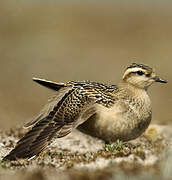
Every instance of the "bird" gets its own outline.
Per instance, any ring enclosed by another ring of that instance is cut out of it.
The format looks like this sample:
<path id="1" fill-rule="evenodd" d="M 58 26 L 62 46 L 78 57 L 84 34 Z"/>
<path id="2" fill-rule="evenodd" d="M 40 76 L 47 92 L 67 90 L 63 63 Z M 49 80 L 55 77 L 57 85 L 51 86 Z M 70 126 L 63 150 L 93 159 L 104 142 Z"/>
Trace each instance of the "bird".
<path id="1" fill-rule="evenodd" d="M 168 82 L 155 74 L 155 70 L 149 66 L 139 63 L 131 63 L 125 70 L 120 82 L 116 85 L 112 85 L 85 80 L 86 81 L 69 81 L 65 83 L 59 83 L 38 78 L 33 78 L 33 81 L 56 92 L 56 93 L 49 101 L 40 112 L 38 116 L 30 122 L 26 123 L 23 127 L 31 128 L 17 143 L 16 147 L 8 154 L 2 160 L 14 160 L 34 157 L 40 154 L 51 143 L 54 138 L 61 138 L 71 133 L 73 129 L 77 128 L 79 131 L 101 139 L 107 142 L 114 142 L 118 139 L 122 141 L 128 141 L 137 138 L 146 130 L 150 123 L 152 118 L 152 111 L 151 102 L 147 90 L 154 82 L 165 83 Z"/>

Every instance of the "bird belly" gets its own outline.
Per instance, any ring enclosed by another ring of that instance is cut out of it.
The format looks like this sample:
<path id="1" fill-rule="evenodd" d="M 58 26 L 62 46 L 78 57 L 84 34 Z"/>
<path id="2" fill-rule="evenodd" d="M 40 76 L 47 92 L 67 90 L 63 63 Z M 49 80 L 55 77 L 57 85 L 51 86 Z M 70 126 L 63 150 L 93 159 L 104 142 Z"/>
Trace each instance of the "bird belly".
<path id="1" fill-rule="evenodd" d="M 117 140 L 118 139 L 125 141 L 131 140 L 136 138 L 142 134 L 148 126 L 152 117 L 149 115 L 142 114 L 138 111 L 134 110 L 134 108 L 128 107 L 130 105 L 119 102 L 121 103 L 116 103 L 113 107 L 109 108 L 100 105 L 97 109 L 97 113 L 85 122 L 84 124 L 80 125 L 79 129 L 83 132 L 100 138 L 106 141 L 107 142 L 112 142 Z"/>

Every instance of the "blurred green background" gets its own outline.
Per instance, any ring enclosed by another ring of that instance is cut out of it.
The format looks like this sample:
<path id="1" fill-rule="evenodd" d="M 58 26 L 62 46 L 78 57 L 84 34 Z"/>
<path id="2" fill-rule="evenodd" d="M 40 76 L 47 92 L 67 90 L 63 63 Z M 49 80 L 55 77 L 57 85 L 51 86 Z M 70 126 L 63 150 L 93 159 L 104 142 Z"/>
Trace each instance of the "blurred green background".
<path id="1" fill-rule="evenodd" d="M 32 82 L 32 77 L 38 77 L 57 81 L 80 80 L 89 80 L 105 82 L 115 84 L 119 81 L 125 68 L 132 62 L 139 62 L 148 64 L 154 67 L 159 75 L 168 80 L 168 84 L 164 85 L 160 84 L 153 85 L 149 91 L 152 100 L 153 108 L 153 122 L 163 124 L 171 123 L 172 117 L 171 104 L 172 106 L 172 87 L 171 83 L 172 77 L 172 1 L 166 0 L 144 0 L 140 1 L 136 0 L 130 1 L 125 0 L 121 1 L 107 1 L 95 0 L 81 1 L 73 0 L 69 1 L 41 0 L 33 1 L 35 0 L 15 0 L 11 1 L 7 0 L 0 1 L 0 129 L 8 129 L 17 125 L 21 125 L 35 116 L 46 102 L 48 98 L 53 92 Z"/>

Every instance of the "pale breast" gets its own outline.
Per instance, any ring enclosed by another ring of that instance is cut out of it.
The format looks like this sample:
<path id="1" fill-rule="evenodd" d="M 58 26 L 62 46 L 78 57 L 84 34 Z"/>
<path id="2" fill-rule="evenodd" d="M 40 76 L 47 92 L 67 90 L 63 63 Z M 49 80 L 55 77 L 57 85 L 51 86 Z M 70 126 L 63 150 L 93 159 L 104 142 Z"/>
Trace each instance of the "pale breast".
<path id="1" fill-rule="evenodd" d="M 96 119 L 97 120 L 91 121 L 95 123 L 94 126 L 94 131 L 96 132 L 97 136 L 108 141 L 115 141 L 116 139 L 120 139 L 125 141 L 136 138 L 142 134 L 148 126 L 150 122 L 151 118 L 151 109 L 150 104 L 143 102 L 139 102 L 127 100 L 122 101 L 121 99 L 120 101 L 118 101 L 110 108 L 105 107 L 101 105 L 97 106 L 97 112 Z"/>

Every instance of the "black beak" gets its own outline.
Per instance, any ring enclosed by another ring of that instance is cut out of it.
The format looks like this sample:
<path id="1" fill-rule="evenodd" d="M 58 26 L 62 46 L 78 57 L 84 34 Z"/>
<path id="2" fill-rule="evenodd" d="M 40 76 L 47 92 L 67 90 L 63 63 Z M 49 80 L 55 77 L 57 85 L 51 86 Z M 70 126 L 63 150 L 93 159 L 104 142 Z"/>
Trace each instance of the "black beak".
<path id="1" fill-rule="evenodd" d="M 156 76 L 152 79 L 156 82 L 165 83 L 167 83 L 167 81 L 163 79 L 159 78 L 161 77 Z"/>

